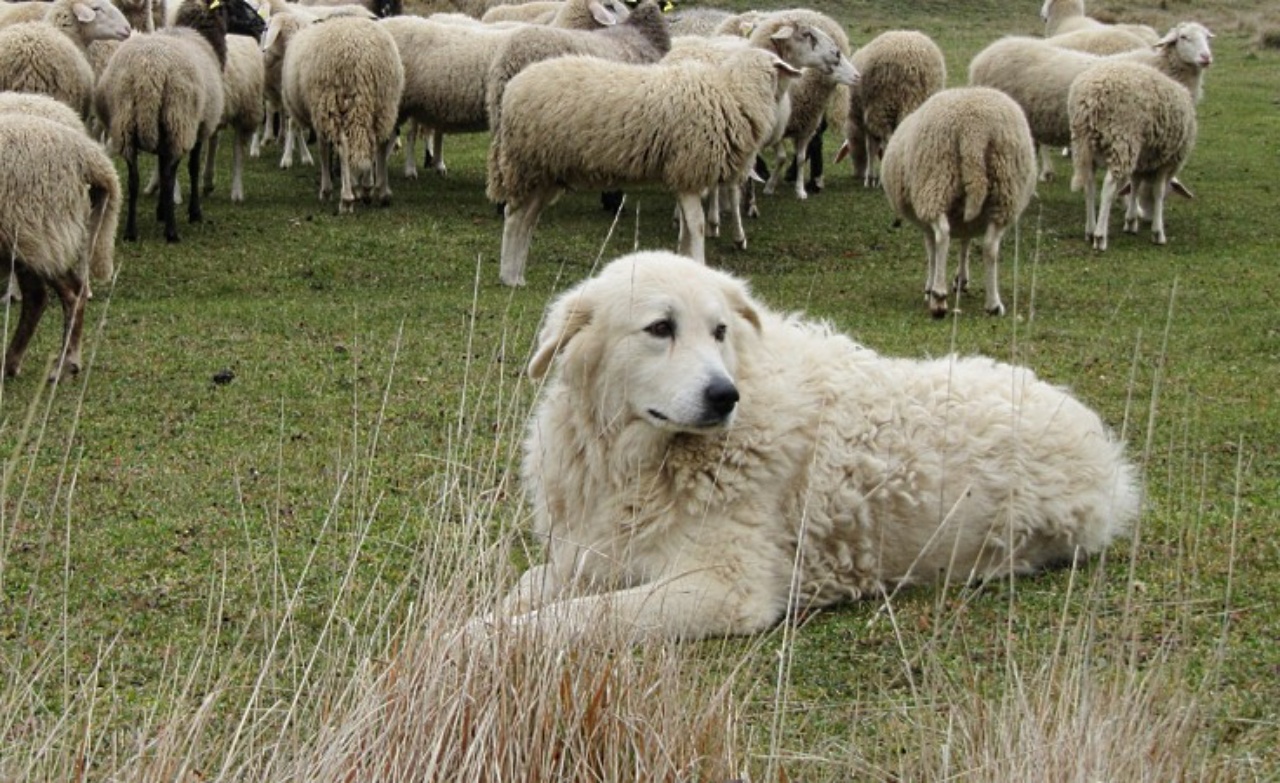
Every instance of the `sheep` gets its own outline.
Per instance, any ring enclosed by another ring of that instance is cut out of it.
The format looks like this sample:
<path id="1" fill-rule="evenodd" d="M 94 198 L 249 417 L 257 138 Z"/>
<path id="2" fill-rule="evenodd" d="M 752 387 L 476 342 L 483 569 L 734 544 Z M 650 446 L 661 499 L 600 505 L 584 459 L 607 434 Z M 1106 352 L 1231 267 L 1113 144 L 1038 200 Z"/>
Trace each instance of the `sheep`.
<path id="1" fill-rule="evenodd" d="M 11 114 L 0 115 L 0 256 L 10 261 L 23 296 L 18 323 L 4 358 L 4 376 L 18 376 L 28 344 L 39 322 L 48 299 L 46 285 L 53 288 L 62 304 L 64 320 L 61 354 L 47 379 L 54 383 L 81 369 L 80 344 L 88 280 L 86 274 L 109 279 L 113 270 L 114 241 L 121 201 L 120 184 L 113 164 L 101 146 L 79 129 L 45 117 Z"/>
<path id="2" fill-rule="evenodd" d="M 27 0 L 23 2 L 0 2 L 0 28 L 22 23 L 42 20 L 49 6 L 47 0 Z"/>
<path id="3" fill-rule="evenodd" d="M 230 197 L 233 203 L 244 202 L 243 181 L 243 167 L 246 150 L 255 132 L 264 122 L 264 63 L 259 44 L 255 39 L 240 35 L 227 35 L 227 59 L 224 71 L 224 108 L 221 126 L 230 128 L 234 135 Z M 219 135 L 215 132 L 210 138 L 206 154 L 203 191 L 206 196 L 213 191 L 215 182 L 215 165 Z"/>
<path id="4" fill-rule="evenodd" d="M 991 315 L 1004 315 L 1005 309 L 998 292 L 998 259 L 1001 236 L 1020 216 L 1034 193 L 1036 179 L 1035 148 L 1026 118 L 1018 105 L 1006 95 L 988 87 L 960 87 L 937 92 L 903 120 L 884 149 L 882 177 L 886 195 L 897 215 L 918 225 L 924 234 L 928 266 L 925 301 L 935 319 L 947 315 L 947 257 L 951 236 L 962 240 L 960 268 L 955 285 L 957 292 L 968 290 L 970 240 L 981 236 L 984 265 L 985 309 Z"/>
<path id="5" fill-rule="evenodd" d="M 362 0 L 359 4 L 378 18 L 387 18 L 403 14 L 403 0 Z M 314 9 L 327 6 L 340 6 L 352 4 L 350 0 L 298 0 L 299 4 Z"/>
<path id="6" fill-rule="evenodd" d="M 700 36 L 709 36 L 717 34 L 726 21 L 733 15 L 729 12 L 717 9 L 698 7 L 675 10 L 668 17 L 670 34 L 674 37 L 695 35 Z"/>
<path id="7" fill-rule="evenodd" d="M 203 0 L 185 0 L 178 9 L 175 24 L 153 33 L 136 35 L 123 42 L 108 63 L 95 92 L 95 106 L 112 143 L 126 160 L 129 196 L 124 240 L 137 241 L 136 205 L 139 188 L 138 154 L 143 151 L 157 155 L 159 172 L 158 218 L 164 223 L 167 242 L 179 242 L 174 212 L 174 193 L 177 183 L 177 170 L 183 155 L 188 155 L 189 187 L 188 222 L 200 222 L 203 217 L 199 191 L 201 156 L 205 144 L 222 120 L 224 101 L 222 71 L 226 56 L 226 10 L 223 0 L 215 0 L 207 7 Z"/>
<path id="8" fill-rule="evenodd" d="M 0 29 L 0 90 L 43 93 L 63 101 L 87 118 L 90 113 L 94 78 L 87 54 L 88 43 L 100 39 L 123 40 L 132 32 L 122 13 L 108 0 L 57 0 L 45 5 L 46 12 L 43 20 L 17 24 Z"/>
<path id="9" fill-rule="evenodd" d="M 567 187 L 605 188 L 626 184 L 660 183 L 677 194 L 684 218 L 679 251 L 700 261 L 705 258 L 702 192 L 743 172 L 774 124 L 779 74 L 795 76 L 799 73 L 771 52 L 749 46 L 717 64 L 694 62 L 648 65 L 612 62 L 586 56 L 568 56 L 533 64 L 509 82 L 503 96 L 501 121 L 494 131 L 489 159 L 487 194 L 492 201 L 506 203 L 501 256 L 501 281 L 510 286 L 524 285 L 524 272 L 533 229 L 542 210 Z"/>
<path id="10" fill-rule="evenodd" d="M 847 154 L 852 153 L 856 176 L 868 187 L 877 187 L 879 183 L 879 160 L 883 147 L 901 120 L 946 85 L 946 67 L 943 52 L 928 36 L 917 31 L 888 31 L 878 36 L 856 51 L 851 59 L 860 74 L 859 82 L 851 88 L 846 139 L 835 159 L 837 163 Z"/>
<path id="11" fill-rule="evenodd" d="M 805 9 L 794 9 L 766 14 L 750 27 L 748 39 L 758 46 L 767 40 L 780 26 L 805 24 L 821 30 L 836 43 L 841 56 L 826 68 L 809 68 L 791 89 L 792 109 L 782 141 L 775 144 L 775 166 L 764 188 L 766 195 L 775 192 L 784 175 L 783 166 L 787 159 L 785 142 L 790 141 L 794 151 L 793 164 L 796 170 L 795 194 L 800 200 L 808 197 L 803 168 L 809 153 L 810 142 L 819 137 L 830 105 L 839 104 L 843 113 L 848 100 L 847 88 L 857 82 L 857 70 L 848 59 L 851 48 L 846 34 L 839 24 L 825 14 Z M 814 189 L 819 190 L 822 186 L 819 149 L 812 174 Z M 841 125 L 845 119 L 842 115 L 838 120 Z"/>
<path id="12" fill-rule="evenodd" d="M 489 126 L 495 129 L 500 122 L 502 95 L 508 81 L 531 64 L 564 55 L 588 55 L 615 61 L 631 63 L 650 63 L 658 61 L 670 50 L 671 42 L 667 24 L 657 4 L 651 0 L 644 0 L 620 23 L 592 30 L 570 29 L 533 25 L 513 32 L 498 49 L 490 63 L 486 86 L 486 102 Z"/>
<path id="13" fill-rule="evenodd" d="M 283 63 L 283 100 L 288 113 L 303 126 L 316 132 L 320 155 L 320 200 L 326 200 L 331 192 L 330 159 L 333 148 L 337 150 L 341 175 L 339 214 L 353 212 L 357 183 L 367 200 L 375 195 L 382 205 L 389 204 L 391 193 L 386 174 L 386 157 L 392 141 L 406 75 L 392 37 L 380 23 L 357 17 L 338 17 L 299 30 L 287 48 Z"/>
<path id="14" fill-rule="evenodd" d="M 1081 52 L 1057 48 L 1043 39 L 1020 37 L 1002 38 L 984 49 L 970 61 L 969 84 L 998 88 L 1007 93 L 1024 108 L 1035 139 L 1041 146 L 1041 181 L 1053 179 L 1053 163 L 1047 147 L 1063 147 L 1070 143 L 1070 128 L 1067 113 L 1067 94 L 1073 80 L 1091 66 L 1101 62 L 1119 60 L 1137 62 L 1154 67 L 1184 85 L 1198 100 L 1202 92 L 1203 71 L 1213 63 L 1209 41 L 1213 36 L 1208 29 L 1196 22 L 1182 22 L 1172 28 L 1153 48 L 1122 53 L 1103 58 Z"/>
<path id="15" fill-rule="evenodd" d="M 1154 45 L 1161 37 L 1151 26 L 1135 24 L 1123 24 L 1109 25 L 1085 16 L 1085 7 L 1084 0 L 1045 0 L 1040 13 L 1041 18 L 1045 23 L 1045 37 L 1049 38 L 1083 29 L 1096 29 L 1110 27 L 1123 30 L 1139 36 L 1149 45 Z"/>
<path id="16" fill-rule="evenodd" d="M 1146 48 L 1151 45 L 1145 38 L 1126 30 L 1114 27 L 1103 27 L 1090 29 L 1082 29 L 1061 34 L 1045 39 L 1046 42 L 1059 47 L 1103 56 Z"/>
<path id="17" fill-rule="evenodd" d="M 443 133 L 473 133 L 490 129 L 489 116 L 485 101 L 490 63 L 503 43 L 520 28 L 491 25 L 466 26 L 413 17 L 399 17 L 381 21 L 396 41 L 407 76 L 399 117 L 412 119 L 424 128 L 432 128 L 435 135 L 433 150 L 434 167 L 441 175 L 447 171 L 442 149 Z M 549 25 L 571 29 L 589 29 L 614 24 L 629 13 L 621 0 L 568 0 Z M 417 175 L 413 145 L 406 143 L 404 175 L 414 179 Z"/>
<path id="18" fill-rule="evenodd" d="M 1166 244 L 1163 216 L 1164 195 L 1193 148 L 1197 130 L 1195 104 L 1190 94 L 1181 85 L 1147 65 L 1120 61 L 1100 64 L 1085 71 L 1072 84 L 1068 98 L 1074 171 L 1072 190 L 1086 189 L 1086 236 L 1097 251 L 1106 250 L 1110 209 L 1118 189 L 1127 184 L 1131 189 L 1125 219 L 1125 232 L 1137 233 L 1140 217 L 1150 216 L 1153 243 Z M 1094 160 L 1104 163 L 1105 174 L 1096 221 L 1094 215 Z"/>

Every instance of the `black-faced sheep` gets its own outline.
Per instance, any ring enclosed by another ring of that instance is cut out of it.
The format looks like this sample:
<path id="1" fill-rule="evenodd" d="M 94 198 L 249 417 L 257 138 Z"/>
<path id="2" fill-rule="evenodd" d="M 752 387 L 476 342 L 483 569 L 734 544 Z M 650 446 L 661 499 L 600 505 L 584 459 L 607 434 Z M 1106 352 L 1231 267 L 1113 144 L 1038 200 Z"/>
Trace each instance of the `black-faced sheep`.
<path id="1" fill-rule="evenodd" d="M 11 264 L 22 293 L 22 306 L 17 326 L 4 358 L 4 376 L 18 375 L 27 347 L 48 302 L 47 286 L 52 287 L 62 304 L 64 320 L 61 353 L 48 380 L 56 381 L 81 369 L 80 342 L 88 280 L 85 274 L 108 279 L 112 274 L 114 242 L 121 197 L 117 174 L 105 151 L 82 131 L 52 119 L 0 113 L 0 258 Z"/>
<path id="2" fill-rule="evenodd" d="M 1007 95 L 988 87 L 946 89 L 934 95 L 901 122 L 885 149 L 881 171 L 885 192 L 896 213 L 919 226 L 923 230 L 928 263 L 925 300 L 933 317 L 947 315 L 948 280 L 946 270 L 950 238 L 962 239 L 960 271 L 956 281 L 957 291 L 966 291 L 969 275 L 969 248 L 971 240 L 980 236 L 985 267 L 985 310 L 994 316 L 1005 313 L 998 291 L 998 261 L 1001 236 L 1019 218 L 1035 190 L 1035 150 L 1024 112 Z"/>

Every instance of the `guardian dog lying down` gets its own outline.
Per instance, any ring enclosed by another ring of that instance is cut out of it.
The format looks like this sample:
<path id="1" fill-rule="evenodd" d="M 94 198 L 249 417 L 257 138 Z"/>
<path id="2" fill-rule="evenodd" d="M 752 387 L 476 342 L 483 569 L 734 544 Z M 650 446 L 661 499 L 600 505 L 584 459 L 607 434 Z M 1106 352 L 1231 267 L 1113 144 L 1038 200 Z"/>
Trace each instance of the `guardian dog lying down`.
<path id="1" fill-rule="evenodd" d="M 743 281 L 667 252 L 642 252 L 618 259 L 552 303 L 528 371 L 536 379 L 550 373 L 525 442 L 523 478 L 546 549 L 546 563 L 525 572 L 499 613 L 503 621 L 568 638 L 602 621 L 621 622 L 630 634 L 688 638 L 760 632 L 793 611 L 871 596 L 906 583 L 982 579 L 1027 572 L 1101 551 L 1127 529 L 1140 510 L 1137 474 L 1097 414 L 1062 390 L 1037 379 L 1030 370 L 983 358 L 901 359 L 882 356 L 817 323 L 772 312 L 752 298 Z"/>

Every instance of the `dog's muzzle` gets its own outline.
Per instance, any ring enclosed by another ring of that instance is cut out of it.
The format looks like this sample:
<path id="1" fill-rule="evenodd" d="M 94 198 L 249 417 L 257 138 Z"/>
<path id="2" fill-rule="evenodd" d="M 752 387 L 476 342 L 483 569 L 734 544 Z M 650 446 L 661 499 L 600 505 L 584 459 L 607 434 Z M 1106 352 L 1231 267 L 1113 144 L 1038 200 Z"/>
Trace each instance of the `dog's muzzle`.
<path id="1" fill-rule="evenodd" d="M 726 378 L 718 378 L 711 381 L 703 390 L 704 412 L 703 423 L 710 425 L 723 422 L 732 414 L 740 397 L 736 386 Z"/>

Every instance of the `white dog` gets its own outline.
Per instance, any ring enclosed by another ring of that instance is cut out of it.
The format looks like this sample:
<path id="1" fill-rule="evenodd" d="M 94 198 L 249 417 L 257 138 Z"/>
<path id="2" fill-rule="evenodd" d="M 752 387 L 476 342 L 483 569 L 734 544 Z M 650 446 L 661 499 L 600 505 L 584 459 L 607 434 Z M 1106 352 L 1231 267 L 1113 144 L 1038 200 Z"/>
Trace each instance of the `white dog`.
<path id="1" fill-rule="evenodd" d="M 546 563 L 525 572 L 500 613 L 506 621 L 569 638 L 606 618 L 624 623 L 628 632 L 688 638 L 757 632 L 778 622 L 787 612 L 872 595 L 905 583 L 980 579 L 1025 572 L 1098 552 L 1126 530 L 1140 509 L 1136 473 L 1097 415 L 1064 391 L 1037 379 L 1031 371 L 982 358 L 951 357 L 926 361 L 883 357 L 820 324 L 772 313 L 755 301 L 742 281 L 668 252 L 643 252 L 620 258 L 552 303 L 528 372 L 548 379 L 527 436 L 522 474 L 546 548 Z"/>

